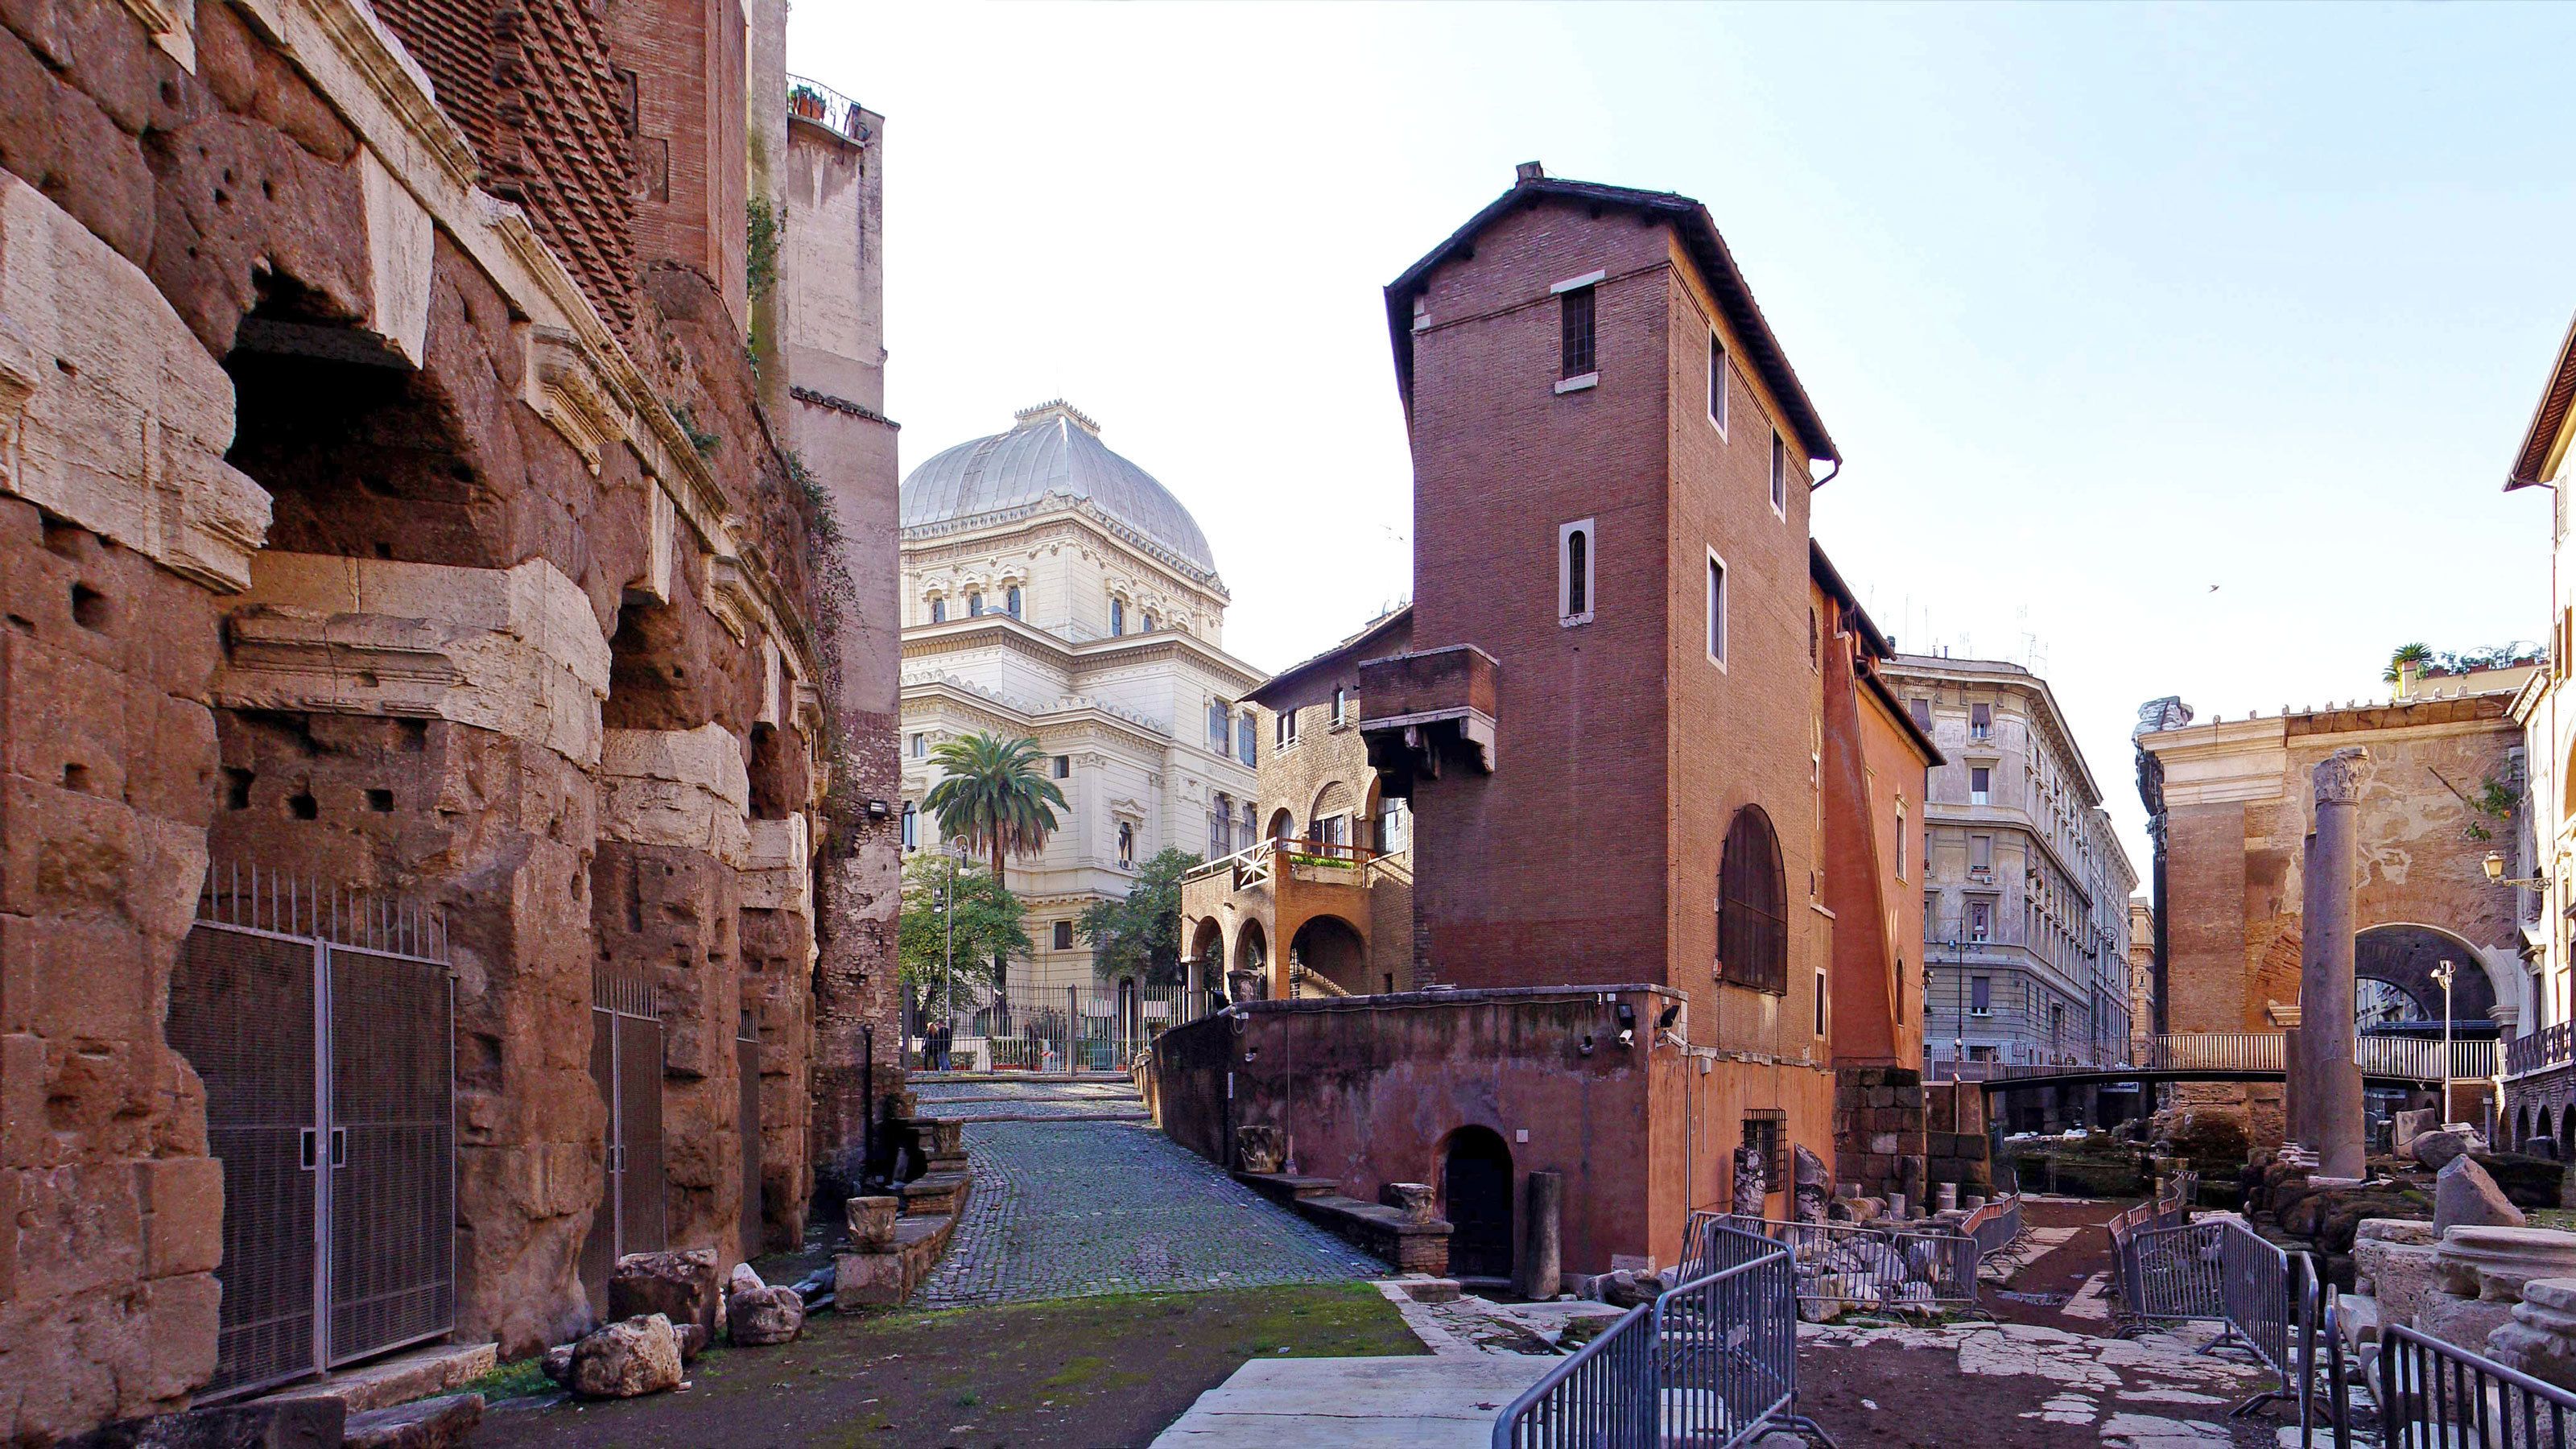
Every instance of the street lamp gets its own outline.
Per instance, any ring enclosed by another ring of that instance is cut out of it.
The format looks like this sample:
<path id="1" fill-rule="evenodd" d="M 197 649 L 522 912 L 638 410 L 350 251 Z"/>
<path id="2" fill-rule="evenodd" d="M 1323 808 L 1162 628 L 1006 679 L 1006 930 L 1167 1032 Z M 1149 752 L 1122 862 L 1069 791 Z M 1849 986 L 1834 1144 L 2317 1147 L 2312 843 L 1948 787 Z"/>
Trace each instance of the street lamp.
<path id="1" fill-rule="evenodd" d="M 2431 974 L 2443 989 L 2444 1013 L 2443 1030 L 2441 1120 L 2446 1125 L 2450 1121 L 2452 1060 L 2452 1013 L 2451 1000 L 2455 969 L 2451 960 L 2443 959 Z"/>
<path id="2" fill-rule="evenodd" d="M 2490 884 L 2533 889 L 2542 889 L 2548 884 L 2545 877 L 2514 878 L 2509 879 L 2505 877 L 2506 863 L 2501 852 L 2490 851 L 2482 860 L 2483 871 Z"/>
<path id="3" fill-rule="evenodd" d="M 947 862 L 947 878 L 941 904 L 945 939 L 943 973 L 943 1024 L 948 1031 L 952 1052 L 954 1037 L 954 893 L 957 864 L 967 850 L 963 840 L 951 840 L 942 844 L 942 853 Z M 942 1061 L 941 1066 L 945 1070 L 951 1063 Z"/>

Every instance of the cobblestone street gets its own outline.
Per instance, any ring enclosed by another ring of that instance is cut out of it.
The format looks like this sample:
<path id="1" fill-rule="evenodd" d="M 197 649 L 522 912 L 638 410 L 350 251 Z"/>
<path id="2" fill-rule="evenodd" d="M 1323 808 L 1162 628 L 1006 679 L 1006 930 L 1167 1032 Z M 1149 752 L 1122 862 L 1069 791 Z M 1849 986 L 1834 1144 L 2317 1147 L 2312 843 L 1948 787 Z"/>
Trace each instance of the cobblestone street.
<path id="1" fill-rule="evenodd" d="M 923 1114 L 962 1121 L 975 1180 L 966 1215 L 945 1257 L 915 1299 L 915 1306 L 936 1308 L 1141 1291 L 1214 1289 L 1372 1278 L 1388 1271 L 1377 1261 L 1265 1201 L 1152 1127 L 1133 1088 L 1121 1081 L 979 1080 L 916 1083 Z"/>

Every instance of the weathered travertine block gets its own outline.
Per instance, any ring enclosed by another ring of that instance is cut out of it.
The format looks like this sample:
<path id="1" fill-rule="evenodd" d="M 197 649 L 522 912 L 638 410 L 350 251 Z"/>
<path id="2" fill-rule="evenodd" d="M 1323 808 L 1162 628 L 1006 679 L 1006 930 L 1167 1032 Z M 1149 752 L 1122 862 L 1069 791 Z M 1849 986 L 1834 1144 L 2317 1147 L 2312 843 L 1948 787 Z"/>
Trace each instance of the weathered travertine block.
<path id="1" fill-rule="evenodd" d="M 253 561 L 251 587 L 228 620 L 233 647 L 215 687 L 217 702 L 235 707 L 443 718 L 544 745 L 580 765 L 600 763 L 603 737 L 599 707 L 609 688 L 610 652 L 585 595 L 548 560 L 532 560 L 505 571 L 321 555 L 267 552 Z"/>
<path id="2" fill-rule="evenodd" d="M 739 869 L 750 862 L 749 781 L 740 740 L 720 724 L 710 723 L 692 730 L 607 730 L 601 758 L 600 830 L 604 836 L 638 844 L 671 846 L 701 851 Z"/>
<path id="3" fill-rule="evenodd" d="M 879 1251 L 891 1246 L 902 1203 L 899 1197 L 887 1195 L 852 1197 L 845 1202 L 846 1224 L 853 1244 L 865 1251 Z"/>
<path id="4" fill-rule="evenodd" d="M 0 489 L 20 496 L 205 585 L 228 591 L 243 588 L 270 521 L 270 495 L 223 459 L 234 437 L 234 389 L 230 379 L 144 272 L 27 183 L 0 169 L 0 442 Z"/>
<path id="5" fill-rule="evenodd" d="M 2482 1298 L 2491 1302 L 2518 1302 L 2523 1284 L 2535 1278 L 2576 1276 L 2576 1233 L 2520 1227 L 2471 1225 L 2445 1229 L 2435 1258 L 2435 1275 L 2440 1292 L 2456 1298 Z"/>
<path id="6" fill-rule="evenodd" d="M 677 1388 L 683 1373 L 679 1336 L 667 1316 L 655 1313 L 613 1322 L 582 1339 L 574 1346 L 567 1379 L 572 1390 L 586 1397 L 635 1397 Z"/>
<path id="7" fill-rule="evenodd" d="M 797 813 L 783 819 L 750 821 L 748 850 L 742 884 L 742 905 L 744 909 L 779 910 L 810 919 L 812 915 L 811 829 L 804 814 Z"/>
<path id="8" fill-rule="evenodd" d="M 2524 1285 L 2522 1299 L 2513 1309 L 2513 1321 L 2493 1329 L 2485 1342 L 2488 1355 L 2509 1366 L 2563 1388 L 2576 1388 L 2576 1278 L 2533 1279 Z"/>

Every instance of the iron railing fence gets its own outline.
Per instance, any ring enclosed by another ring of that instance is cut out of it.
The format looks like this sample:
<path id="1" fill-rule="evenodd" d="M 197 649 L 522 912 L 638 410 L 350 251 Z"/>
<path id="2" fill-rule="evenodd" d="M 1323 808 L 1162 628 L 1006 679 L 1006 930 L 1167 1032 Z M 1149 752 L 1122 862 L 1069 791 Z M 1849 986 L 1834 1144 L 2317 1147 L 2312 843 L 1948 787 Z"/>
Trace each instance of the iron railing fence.
<path id="1" fill-rule="evenodd" d="M 819 82 L 805 77 L 789 75 L 788 111 L 791 118 L 808 120 L 863 144 L 872 137 L 860 113 L 862 109 L 856 101 Z"/>
<path id="2" fill-rule="evenodd" d="M 2134 1039 L 2126 1061 L 2087 1061 L 2076 1053 L 2043 1049 L 2007 1054 L 2004 1059 L 1962 1060 L 1938 1054 L 1927 1057 L 1927 1075 L 1939 1080 L 1992 1082 L 2078 1073 L 2130 1070 L 2143 1072 L 2268 1074 L 2284 1072 L 2284 1039 L 2279 1033 L 2172 1033 Z M 2447 1044 L 2436 1038 L 2364 1035 L 2355 1039 L 2354 1060 L 2368 1077 L 2434 1082 L 2445 1078 L 2446 1047 L 2449 1078 L 2456 1080 L 2482 1080 L 2496 1075 L 2501 1061 L 2530 1060 L 2546 1048 L 2523 1048 L 2527 1037 L 2510 1044 L 2513 1052 L 2500 1057 L 2501 1044 L 2492 1038 L 2455 1039 Z"/>
<path id="3" fill-rule="evenodd" d="M 2388 1449 L 2451 1449 L 2455 1446 L 2477 1446 L 2481 1449 L 2569 1449 L 2576 1441 L 2576 1395 L 2475 1353 L 2434 1339 L 2402 1324 L 2382 1325 L 2373 1392 L 2379 1411 L 2383 1440 Z M 2336 1416 L 2338 1448 L 2349 1443 L 2349 1416 Z"/>
<path id="4" fill-rule="evenodd" d="M 1957 1309 L 1980 1312 L 1977 1270 L 1981 1254 L 1973 1238 L 1928 1226 L 1799 1223 L 1695 1212 L 1686 1231 L 1683 1276 L 1695 1276 L 1703 1264 L 1701 1241 L 1712 1231 L 1735 1230 L 1759 1235 L 1790 1249 L 1797 1297 L 1800 1301 L 1868 1310 Z"/>
<path id="5" fill-rule="evenodd" d="M 2576 1023 L 2557 1022 L 2505 1043 L 2505 1075 L 2519 1076 L 2576 1061 Z"/>
<path id="6" fill-rule="evenodd" d="M 925 1005 L 913 1008 L 906 1041 L 915 1065 L 931 1068 L 932 1028 L 953 1020 L 946 1042 L 946 1067 L 953 1070 L 1061 1074 L 1123 1071 L 1163 1031 L 1207 1014 L 1210 994 L 1178 985 L 1150 985 L 1125 981 L 1087 985 L 1049 986 L 1017 983 L 957 989 L 952 1003 L 946 993 L 934 989 Z"/>
<path id="7" fill-rule="evenodd" d="M 1684 1262 L 1701 1268 L 1647 1307 L 1635 1308 L 1509 1404 L 1496 1419 L 1490 1442 L 1497 1449 L 1653 1449 L 1666 1445 L 1730 1449 L 1779 1428 L 1800 1427 L 1831 1445 L 1821 1428 L 1796 1413 L 1796 1304 L 1792 1255 L 1783 1245 L 1700 1214 L 1695 1219 Z"/>

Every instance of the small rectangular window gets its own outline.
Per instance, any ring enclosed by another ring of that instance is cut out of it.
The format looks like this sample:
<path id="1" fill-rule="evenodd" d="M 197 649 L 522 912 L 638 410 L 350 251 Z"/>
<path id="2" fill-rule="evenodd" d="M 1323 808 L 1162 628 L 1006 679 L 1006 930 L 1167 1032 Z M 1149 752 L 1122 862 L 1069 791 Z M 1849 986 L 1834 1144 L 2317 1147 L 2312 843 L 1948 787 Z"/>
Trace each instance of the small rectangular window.
<path id="1" fill-rule="evenodd" d="M 1070 755 L 1059 754 L 1053 757 L 1053 779 L 1062 780 L 1070 779 Z"/>
<path id="2" fill-rule="evenodd" d="M 1932 728 L 1932 720 L 1930 702 L 1923 698 L 1917 697 L 1909 700 L 1908 705 L 1910 716 L 1918 729 L 1928 735 Z"/>
<path id="3" fill-rule="evenodd" d="M 1987 1016 L 1991 1014 L 1991 979 L 1986 976 L 1973 976 L 1971 980 L 1971 1014 L 1975 1016 Z"/>
<path id="4" fill-rule="evenodd" d="M 1969 864 L 1972 870 L 1991 872 L 1993 836 L 1980 834 L 1970 836 Z"/>
<path id="5" fill-rule="evenodd" d="M 926 734 L 915 731 L 910 737 L 910 754 L 915 758 L 926 758 Z"/>
<path id="6" fill-rule="evenodd" d="M 1596 561 L 1594 521 L 1588 518 L 1560 525 L 1558 553 L 1560 624 L 1569 627 L 1590 622 L 1594 616 Z"/>
<path id="7" fill-rule="evenodd" d="M 1727 427 L 1728 417 L 1727 355 L 1721 338 L 1713 331 L 1710 338 L 1707 386 L 1707 409 L 1709 418 L 1723 436 Z"/>
<path id="8" fill-rule="evenodd" d="M 1249 712 L 1237 718 L 1235 733 L 1238 759 L 1244 766 L 1255 766 L 1257 762 L 1257 731 L 1254 719 Z"/>
<path id="9" fill-rule="evenodd" d="M 1775 428 L 1771 435 L 1770 475 L 1771 504 L 1775 511 L 1785 518 L 1787 497 L 1787 481 L 1788 471 L 1785 441 Z"/>
<path id="10" fill-rule="evenodd" d="M 901 841 L 903 849 L 910 850 L 918 848 L 918 813 L 916 805 L 911 802 L 905 802 L 901 817 Z"/>
<path id="11" fill-rule="evenodd" d="M 1985 740 L 1992 738 L 1992 705 L 1985 703 L 1975 703 L 1970 706 L 1970 739 Z"/>
<path id="12" fill-rule="evenodd" d="M 1991 937 L 1993 904 L 1987 901 L 1976 901 L 1969 904 L 1969 939 L 1974 942 L 1985 942 Z"/>
<path id="13" fill-rule="evenodd" d="M 1746 1145 L 1756 1148 L 1763 1162 L 1766 1192 L 1790 1192 L 1793 1185 L 1788 1181 L 1788 1144 L 1786 1138 L 1786 1113 L 1778 1109 L 1758 1109 L 1746 1111 L 1743 1121 L 1743 1140 Z"/>
<path id="14" fill-rule="evenodd" d="M 1298 741 L 1298 711 L 1291 707 L 1280 710 L 1276 715 L 1276 744 L 1283 749 L 1292 746 Z"/>
<path id="15" fill-rule="evenodd" d="M 1908 876 L 1908 850 L 1909 834 L 1906 827 L 1906 816 L 1902 800 L 1897 803 L 1895 814 L 1895 873 L 1900 882 Z"/>
<path id="16" fill-rule="evenodd" d="M 1988 767 L 1978 766 L 1970 769 L 1970 803 L 1977 805 L 1989 804 L 1991 795 L 1991 771 Z"/>
<path id="17" fill-rule="evenodd" d="M 1826 1037 L 1828 1021 L 1827 1014 L 1828 993 L 1827 972 L 1818 969 L 1815 973 L 1816 1000 L 1815 1009 L 1815 1036 Z"/>
<path id="18" fill-rule="evenodd" d="M 1347 722 L 1347 706 L 1348 702 L 1347 689 L 1341 686 L 1336 686 L 1333 693 L 1331 709 L 1331 723 L 1339 727 Z"/>
<path id="19" fill-rule="evenodd" d="M 1074 949 L 1074 924 L 1068 920 L 1059 920 L 1053 923 L 1053 949 L 1060 951 Z"/>
<path id="20" fill-rule="evenodd" d="M 1561 350 L 1560 378 L 1569 379 L 1595 373 L 1595 287 L 1587 284 L 1567 289 L 1560 293 Z"/>
<path id="21" fill-rule="evenodd" d="M 1712 550 L 1708 553 L 1705 634 L 1705 643 L 1709 659 L 1723 669 L 1727 665 L 1730 633 L 1728 572 L 1725 562 Z"/>

